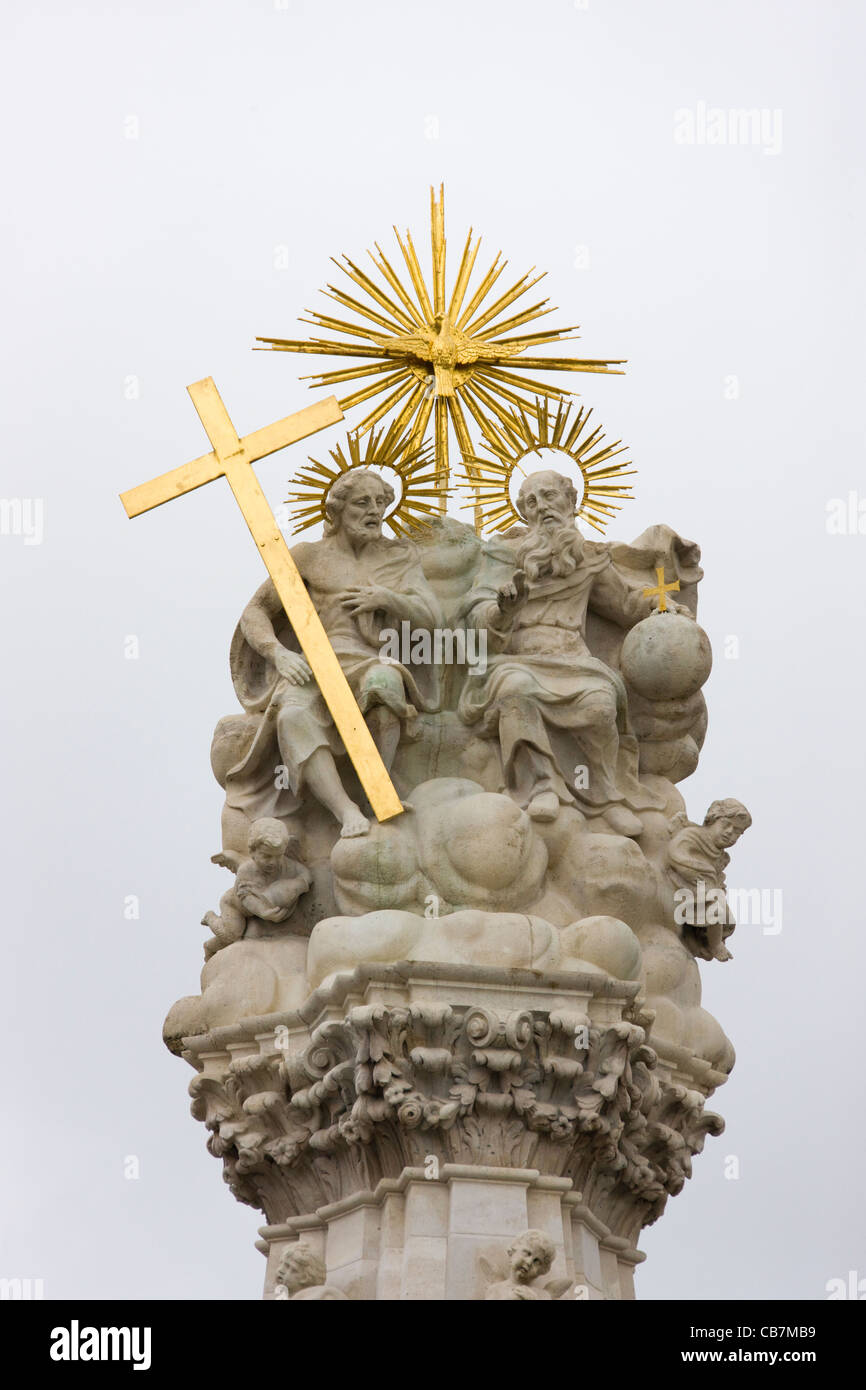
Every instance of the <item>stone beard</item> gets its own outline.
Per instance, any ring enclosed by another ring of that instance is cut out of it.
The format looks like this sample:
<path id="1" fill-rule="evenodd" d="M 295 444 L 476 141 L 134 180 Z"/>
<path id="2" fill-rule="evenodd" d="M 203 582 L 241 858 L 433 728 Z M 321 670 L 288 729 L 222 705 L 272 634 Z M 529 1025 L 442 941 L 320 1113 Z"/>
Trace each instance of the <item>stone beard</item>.
<path id="1" fill-rule="evenodd" d="M 425 693 L 414 670 L 395 660 L 383 661 L 379 633 L 392 620 L 406 620 L 417 629 L 428 630 L 443 625 L 439 605 L 423 574 L 412 543 L 382 537 L 382 520 L 395 494 L 385 481 L 367 470 L 353 470 L 337 480 L 328 498 L 329 531 L 322 541 L 297 545 L 292 553 L 386 767 L 390 768 L 402 731 L 420 710 L 436 707 L 435 677 Z M 334 760 L 345 752 L 326 705 L 304 659 L 287 645 L 297 646 L 271 581 L 266 581 L 245 610 L 232 650 L 232 672 L 240 700 L 249 713 L 263 713 L 260 730 L 244 759 L 228 773 L 226 785 L 228 804 L 247 817 L 290 815 L 299 808 L 307 792 L 334 814 L 344 835 L 366 834 L 370 823 L 345 790 Z M 275 766 L 284 769 L 284 778 L 275 777 Z"/>
<path id="2" fill-rule="evenodd" d="M 585 543 L 574 525 L 575 492 L 568 480 L 551 471 L 541 471 L 524 480 L 517 503 L 528 524 L 526 531 L 487 546 L 487 565 L 466 604 L 466 621 L 488 629 L 490 646 L 498 646 L 500 654 L 490 659 L 486 678 L 469 677 L 459 707 L 460 718 L 499 739 L 506 786 L 534 820 L 554 821 L 561 805 L 579 804 L 586 815 L 603 816 L 611 829 L 627 836 L 641 834 L 641 822 L 633 812 L 649 804 L 633 777 L 617 786 L 620 736 L 629 732 L 626 689 L 619 674 L 590 654 L 584 637 L 589 606 L 623 628 L 631 626 L 651 612 L 650 602 L 629 589 L 612 565 L 606 547 Z M 586 782 L 572 790 L 558 765 L 551 741 L 552 730 L 571 736 L 582 752 Z"/>

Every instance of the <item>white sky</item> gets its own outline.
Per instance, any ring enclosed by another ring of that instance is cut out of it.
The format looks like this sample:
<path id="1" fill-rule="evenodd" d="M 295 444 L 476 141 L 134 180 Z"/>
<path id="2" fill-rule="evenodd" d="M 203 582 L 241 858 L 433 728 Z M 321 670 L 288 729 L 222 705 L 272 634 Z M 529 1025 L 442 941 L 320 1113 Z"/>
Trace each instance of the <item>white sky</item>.
<path id="1" fill-rule="evenodd" d="M 163 1050 L 160 1024 L 174 999 L 197 990 L 205 910 L 228 882 L 208 859 L 218 847 L 221 795 L 207 763 L 213 724 L 236 708 L 226 654 L 238 613 L 262 577 L 259 559 L 223 482 L 129 523 L 116 494 L 207 450 L 185 384 L 213 374 L 242 435 L 309 402 L 303 358 L 249 352 L 256 334 L 289 336 L 342 250 L 356 257 L 397 222 L 424 239 L 430 183 L 444 178 L 452 255 L 471 224 L 520 271 L 539 264 L 562 322 L 581 322 L 585 354 L 629 358 L 627 376 L 576 380 L 609 434 L 631 444 L 638 493 L 609 534 L 627 541 L 658 520 L 701 542 L 705 571 L 699 615 L 715 646 L 708 737 L 699 772 L 682 787 L 694 820 L 717 795 L 741 797 L 755 816 L 729 872 L 731 885 L 784 891 L 782 933 L 739 927 L 731 966 L 703 965 L 706 1004 L 736 1043 L 739 1064 L 713 1102 L 729 1126 L 696 1163 L 694 1179 L 644 1238 L 639 1297 L 824 1297 L 827 1280 L 865 1269 L 863 1206 L 861 805 L 864 535 L 826 533 L 827 500 L 865 492 L 862 417 L 862 9 L 794 0 L 535 0 L 438 0 L 437 4 L 300 0 L 33 4 L 6 0 L 2 120 L 7 142 L 2 258 L 6 312 L 4 497 L 44 500 L 43 544 L 1 534 L 6 891 L 2 1016 L 6 1137 L 0 1161 L 1 1275 L 44 1279 L 46 1297 L 259 1298 L 265 1264 L 253 1246 L 260 1217 L 233 1201 L 188 1109 L 189 1068 Z M 675 142 L 675 112 L 699 105 L 781 111 L 781 151 Z M 257 469 L 274 506 L 308 451 L 303 444 Z M 140 920 L 123 918 L 128 894 L 140 897 Z M 140 660 L 123 659 L 126 637 L 139 638 Z M 740 1179 L 724 1178 L 726 1156 L 739 1157 Z M 139 1180 L 123 1178 L 128 1155 L 140 1159 Z M 739 638 L 739 659 L 722 656 L 727 635 Z"/>

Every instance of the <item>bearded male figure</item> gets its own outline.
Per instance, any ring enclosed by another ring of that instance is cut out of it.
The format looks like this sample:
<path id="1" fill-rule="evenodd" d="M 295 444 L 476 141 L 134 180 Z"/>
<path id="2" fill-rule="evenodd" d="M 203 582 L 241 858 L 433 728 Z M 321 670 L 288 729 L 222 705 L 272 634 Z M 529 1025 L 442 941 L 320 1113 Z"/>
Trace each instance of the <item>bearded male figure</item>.
<path id="1" fill-rule="evenodd" d="M 480 724 L 484 736 L 498 736 L 507 788 L 515 799 L 538 822 L 555 820 L 561 806 L 577 802 L 587 817 L 603 816 L 609 828 L 627 837 L 641 834 L 642 826 L 616 782 L 620 733 L 626 732 L 626 691 L 620 675 L 590 654 L 584 635 L 588 608 L 626 628 L 648 616 L 656 606 L 628 585 L 614 566 L 606 546 L 585 541 L 575 524 L 577 493 L 567 477 L 549 469 L 530 474 L 521 485 L 516 506 L 527 527 L 487 544 L 484 565 L 464 607 L 466 621 L 487 629 L 489 658 L 486 675 L 468 674 L 457 711 L 467 724 Z M 551 728 L 573 736 L 582 751 L 587 772 L 586 786 L 577 785 L 573 794 L 556 763 L 550 740 Z M 688 611 L 667 600 L 671 611 Z"/>
<path id="2" fill-rule="evenodd" d="M 293 556 L 385 764 L 389 770 L 403 729 L 422 710 L 436 708 L 436 690 L 422 691 L 413 674 L 398 661 L 380 659 L 380 631 L 395 621 L 408 620 L 414 628 L 429 629 L 443 625 L 438 602 L 426 581 L 412 543 L 382 537 L 382 521 L 395 493 L 387 482 L 369 469 L 354 469 L 339 477 L 331 488 L 326 505 L 327 523 L 323 540 L 295 545 Z M 345 751 L 324 700 L 301 653 L 272 581 L 267 580 L 246 607 L 232 645 L 231 664 L 236 691 L 247 712 L 264 714 L 251 747 L 226 780 L 226 805 L 254 819 L 296 812 L 307 790 L 339 820 L 343 836 L 363 835 L 370 829 L 368 820 L 344 788 L 334 759 Z"/>

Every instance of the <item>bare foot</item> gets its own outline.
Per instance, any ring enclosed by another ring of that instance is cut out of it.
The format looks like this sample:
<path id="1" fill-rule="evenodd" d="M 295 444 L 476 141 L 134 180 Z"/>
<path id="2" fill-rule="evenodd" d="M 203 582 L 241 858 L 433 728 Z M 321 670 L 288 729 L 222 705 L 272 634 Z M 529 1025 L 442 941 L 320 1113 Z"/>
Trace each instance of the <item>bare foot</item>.
<path id="1" fill-rule="evenodd" d="M 640 820 L 626 808 L 621 806 L 610 806 L 605 811 L 604 818 L 608 825 L 619 835 L 630 838 L 640 836 L 643 832 L 643 826 Z"/>
<path id="2" fill-rule="evenodd" d="M 720 946 L 714 954 L 715 959 L 724 962 L 733 959 L 732 953 L 723 946 Z"/>
<path id="3" fill-rule="evenodd" d="M 559 812 L 560 804 L 558 796 L 552 791 L 545 791 L 534 796 L 527 807 L 527 814 L 533 820 L 541 822 L 551 822 L 555 820 Z"/>
<path id="4" fill-rule="evenodd" d="M 215 931 L 219 921 L 217 915 L 213 910 L 208 910 L 201 920 L 201 925 L 208 927 L 213 931 Z"/>
<path id="5" fill-rule="evenodd" d="M 362 814 L 356 805 L 350 804 L 343 817 L 341 832 L 341 837 L 354 837 L 366 835 L 370 828 L 370 823 Z"/>

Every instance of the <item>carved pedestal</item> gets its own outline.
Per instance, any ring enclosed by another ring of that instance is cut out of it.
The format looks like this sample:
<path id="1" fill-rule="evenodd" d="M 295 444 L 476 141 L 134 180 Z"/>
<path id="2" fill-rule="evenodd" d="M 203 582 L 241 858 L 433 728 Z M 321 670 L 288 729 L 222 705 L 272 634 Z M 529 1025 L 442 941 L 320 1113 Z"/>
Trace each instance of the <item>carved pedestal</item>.
<path id="1" fill-rule="evenodd" d="M 481 1300 L 491 1282 L 507 1273 L 506 1248 L 527 1227 L 547 1233 L 556 1251 L 550 1271 L 554 1298 L 632 1299 L 639 1230 L 659 1216 L 669 1195 L 679 1192 L 707 1135 L 721 1133 L 722 1123 L 703 1103 L 725 1076 L 680 1048 L 653 1050 L 650 1015 L 635 1004 L 640 985 L 595 975 L 416 963 L 400 965 L 361 965 L 314 992 L 299 1011 L 258 1017 L 185 1039 L 183 1055 L 198 1071 L 191 1084 L 194 1114 L 210 1131 L 208 1147 L 224 1164 L 224 1178 L 238 1199 L 265 1212 L 258 1247 L 267 1257 L 265 1297 L 275 1297 L 275 1277 L 288 1247 L 300 1240 L 324 1260 L 328 1284 L 355 1300 Z"/>

